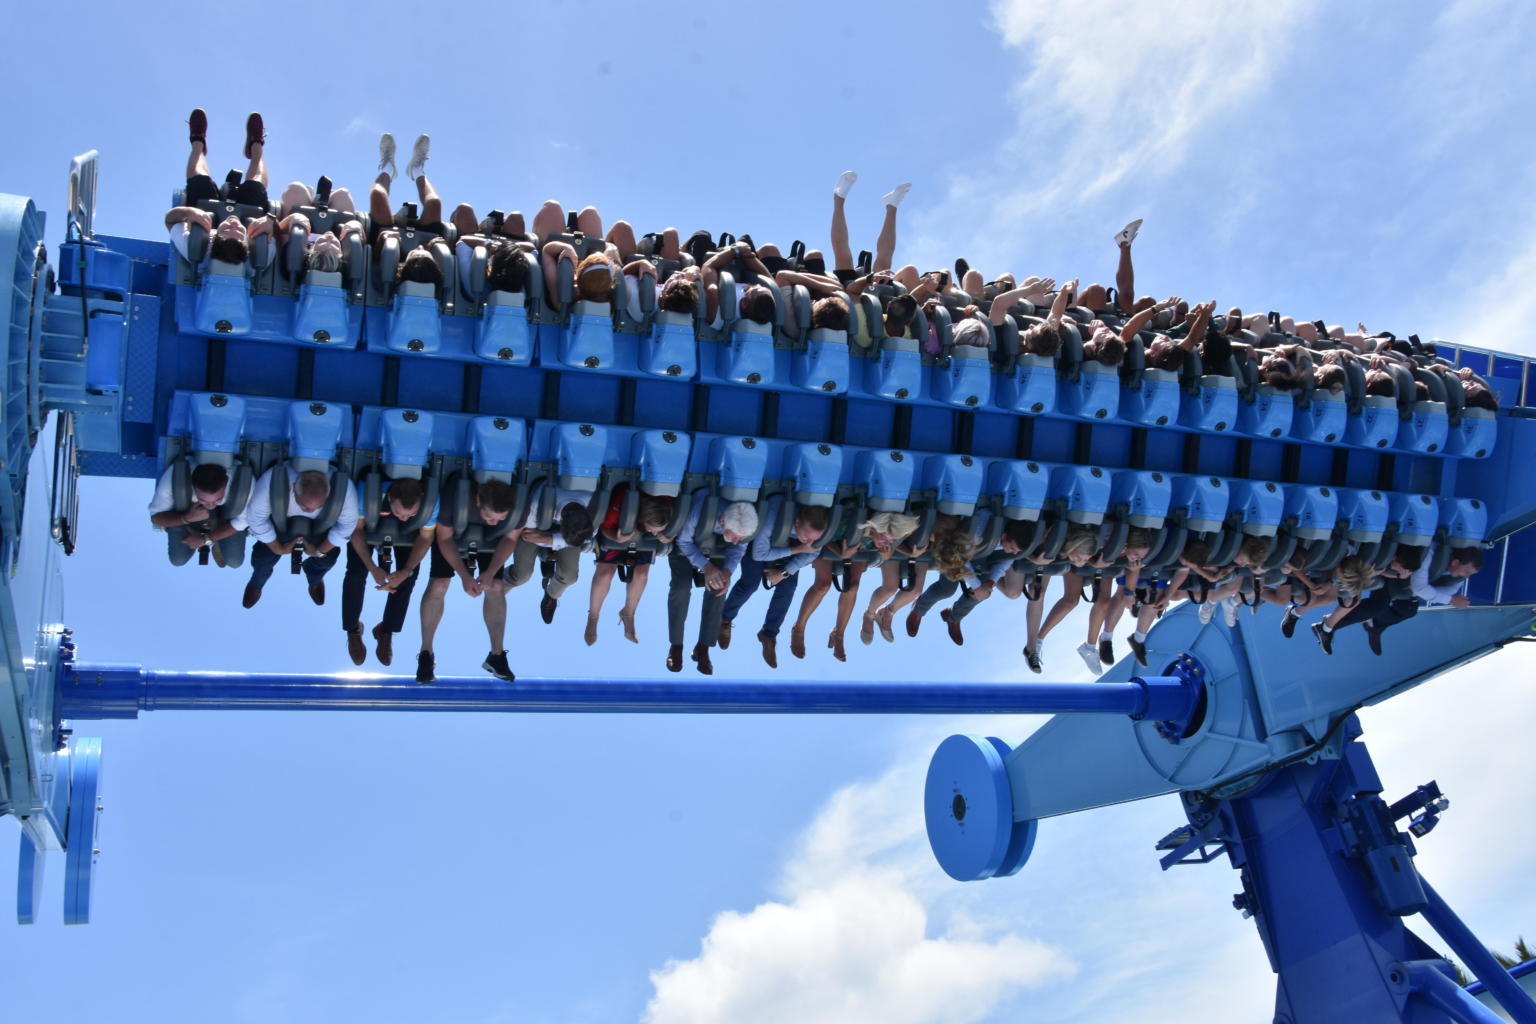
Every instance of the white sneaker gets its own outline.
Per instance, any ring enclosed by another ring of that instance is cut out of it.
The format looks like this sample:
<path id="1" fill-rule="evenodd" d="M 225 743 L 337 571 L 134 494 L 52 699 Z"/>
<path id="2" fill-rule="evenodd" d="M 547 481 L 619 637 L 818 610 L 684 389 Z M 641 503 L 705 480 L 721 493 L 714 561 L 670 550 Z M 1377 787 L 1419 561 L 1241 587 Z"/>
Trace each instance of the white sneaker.
<path id="1" fill-rule="evenodd" d="M 430 137 L 424 133 L 417 137 L 413 145 L 411 157 L 406 169 L 406 177 L 413 180 L 421 176 L 424 170 L 424 166 L 429 158 Z"/>
<path id="2" fill-rule="evenodd" d="M 840 175 L 834 187 L 834 195 L 841 198 L 846 198 L 852 187 L 857 182 L 857 172 L 850 170 L 846 170 Z"/>
<path id="3" fill-rule="evenodd" d="M 396 150 L 396 143 L 391 133 L 382 133 L 379 144 L 379 161 L 378 170 L 389 175 L 393 179 L 397 174 L 395 158 Z"/>
<path id="4" fill-rule="evenodd" d="M 1129 246 L 1135 239 L 1143 222 L 1140 218 L 1126 225 L 1114 238 L 1115 243 L 1119 246 Z"/>
<path id="5" fill-rule="evenodd" d="M 892 207 L 898 207 L 912 187 L 912 183 L 908 182 L 900 184 L 895 187 L 883 197 L 883 201 L 884 205 Z"/>
<path id="6" fill-rule="evenodd" d="M 1095 675 L 1100 674 L 1103 670 L 1102 664 L 1099 659 L 1096 645 L 1084 642 L 1075 650 L 1083 660 L 1089 671 Z"/>
<path id="7" fill-rule="evenodd" d="M 1236 597 L 1230 597 L 1225 599 L 1221 602 L 1224 620 L 1227 627 L 1232 628 L 1236 628 L 1238 617 L 1238 603 Z"/>
<path id="8" fill-rule="evenodd" d="M 1216 608 L 1216 603 L 1208 600 L 1197 605 L 1198 617 L 1201 624 L 1209 624 L 1213 619 Z"/>
<path id="9" fill-rule="evenodd" d="M 1037 639 L 1032 652 L 1027 646 L 1023 652 L 1030 669 L 1034 674 L 1040 674 L 1044 671 L 1042 662 L 1043 654 L 1043 639 Z"/>

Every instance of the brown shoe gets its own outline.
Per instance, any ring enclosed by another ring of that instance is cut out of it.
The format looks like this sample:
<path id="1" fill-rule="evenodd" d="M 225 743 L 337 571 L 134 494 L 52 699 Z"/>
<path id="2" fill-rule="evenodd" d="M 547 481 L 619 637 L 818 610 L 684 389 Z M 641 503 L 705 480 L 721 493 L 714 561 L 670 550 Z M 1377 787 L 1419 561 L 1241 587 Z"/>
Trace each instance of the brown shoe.
<path id="1" fill-rule="evenodd" d="M 909 637 L 917 637 L 923 617 L 915 612 L 909 612 L 905 620 L 905 629 Z"/>
<path id="2" fill-rule="evenodd" d="M 708 647 L 703 644 L 697 644 L 692 651 L 691 659 L 695 662 L 699 672 L 706 675 L 712 675 L 713 669 Z"/>
<path id="3" fill-rule="evenodd" d="M 844 644 L 844 639 L 842 631 L 838 630 L 833 630 L 829 633 L 828 648 L 833 651 L 833 655 L 839 662 L 846 662 L 847 659 Z"/>
<path id="4" fill-rule="evenodd" d="M 313 603 L 318 606 L 323 606 L 325 599 L 325 587 L 322 579 L 322 581 L 309 586 L 308 591 L 309 596 Z"/>
<path id="5" fill-rule="evenodd" d="M 792 655 L 798 659 L 804 659 L 806 655 L 805 641 L 803 629 L 797 627 L 792 629 L 790 646 Z"/>
<path id="6" fill-rule="evenodd" d="M 246 609 L 251 609 L 260 600 L 262 593 L 262 589 L 249 584 L 245 588 L 242 599 L 242 607 Z"/>
<path id="7" fill-rule="evenodd" d="M 372 635 L 376 644 L 375 655 L 380 664 L 387 667 L 392 664 L 392 645 L 393 633 L 385 629 L 381 622 L 373 628 Z"/>
<path id="8" fill-rule="evenodd" d="M 732 621 L 722 619 L 718 635 L 718 645 L 720 649 L 725 650 L 729 648 L 732 634 Z"/>
<path id="9" fill-rule="evenodd" d="M 763 659 L 770 668 L 777 669 L 776 650 L 776 638 L 769 636 L 762 632 L 758 632 L 757 639 L 761 642 Z"/>
<path id="10" fill-rule="evenodd" d="M 672 644 L 669 648 L 669 652 L 666 661 L 666 668 L 671 672 L 680 672 L 682 668 L 682 644 Z"/>
<path id="11" fill-rule="evenodd" d="M 264 123 L 261 113 L 252 112 L 248 117 L 246 124 L 246 139 L 244 149 L 244 155 L 247 160 L 252 159 L 252 149 L 257 145 L 264 145 L 265 140 Z"/>
<path id="12" fill-rule="evenodd" d="M 964 645 L 964 639 L 961 628 L 961 622 L 951 617 L 949 609 L 941 609 L 941 618 L 946 622 L 950 639 L 957 645 Z"/>
<path id="13" fill-rule="evenodd" d="M 354 665 L 361 666 L 365 662 L 367 655 L 367 650 L 363 637 L 362 626 L 360 622 L 351 627 L 347 632 L 347 647 L 348 653 Z"/>
<path id="14" fill-rule="evenodd" d="M 558 599 L 546 595 L 541 599 L 540 606 L 540 614 L 542 619 L 545 624 L 551 624 L 556 612 Z"/>

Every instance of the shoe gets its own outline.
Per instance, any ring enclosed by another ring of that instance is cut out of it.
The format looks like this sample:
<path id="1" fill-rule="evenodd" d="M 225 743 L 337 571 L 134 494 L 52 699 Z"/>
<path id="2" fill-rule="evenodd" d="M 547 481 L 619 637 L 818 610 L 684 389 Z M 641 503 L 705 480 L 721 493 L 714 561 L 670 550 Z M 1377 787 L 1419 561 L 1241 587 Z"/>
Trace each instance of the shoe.
<path id="1" fill-rule="evenodd" d="M 540 606 L 540 613 L 542 620 L 545 624 L 551 624 L 557 608 L 558 600 L 547 595 L 541 599 Z"/>
<path id="2" fill-rule="evenodd" d="M 1137 639 L 1133 633 L 1128 639 L 1128 644 L 1138 664 L 1144 668 L 1148 665 L 1146 649 L 1144 641 Z"/>
<path id="3" fill-rule="evenodd" d="M 713 668 L 708 647 L 703 644 L 696 644 L 691 654 L 691 660 L 695 662 L 699 672 L 705 675 L 713 675 Z"/>
<path id="4" fill-rule="evenodd" d="M 883 639 L 888 642 L 894 642 L 894 635 L 892 623 L 893 615 L 893 610 L 888 606 L 876 614 L 875 620 L 880 633 Z"/>
<path id="5" fill-rule="evenodd" d="M 323 606 L 325 599 L 325 587 L 323 581 L 312 584 L 308 587 L 308 594 L 313 603 L 318 606 Z"/>
<path id="6" fill-rule="evenodd" d="M 914 611 L 909 613 L 905 620 L 905 626 L 906 632 L 909 637 L 916 637 L 919 632 L 922 616 Z"/>
<path id="7" fill-rule="evenodd" d="M 1120 232 L 1115 235 L 1114 240 L 1117 246 L 1130 246 L 1139 232 L 1139 229 L 1143 222 L 1140 218 L 1126 225 Z"/>
<path id="8" fill-rule="evenodd" d="M 425 164 L 429 158 L 430 139 L 428 135 L 420 134 L 413 144 L 411 156 L 405 172 L 407 178 L 414 180 L 423 174 Z"/>
<path id="9" fill-rule="evenodd" d="M 957 285 L 961 282 L 970 268 L 968 262 L 962 257 L 955 259 L 954 268 L 954 280 Z"/>
<path id="10" fill-rule="evenodd" d="M 1238 614 L 1238 605 L 1236 597 L 1230 597 L 1225 599 L 1221 602 L 1224 622 L 1228 628 L 1235 628 L 1237 624 Z"/>
<path id="11" fill-rule="evenodd" d="M 200 142 L 204 145 L 204 156 L 207 152 L 207 114 L 200 108 L 195 108 L 188 119 L 189 143 Z"/>
<path id="12" fill-rule="evenodd" d="M 1034 651 L 1031 651 L 1027 646 L 1022 652 L 1031 671 L 1036 674 L 1041 674 L 1043 670 L 1042 662 L 1043 644 L 1043 640 L 1037 640 Z"/>
<path id="13" fill-rule="evenodd" d="M 1280 629 L 1284 637 L 1289 638 L 1293 637 L 1296 625 L 1299 620 L 1299 611 L 1295 605 L 1289 605 L 1285 612 L 1280 625 Z"/>
<path id="14" fill-rule="evenodd" d="M 598 616 L 589 613 L 584 634 L 584 640 L 587 646 L 593 646 L 597 639 Z"/>
<path id="15" fill-rule="evenodd" d="M 941 609 L 941 619 L 947 624 L 948 634 L 953 643 L 959 646 L 963 646 L 964 640 L 960 621 L 952 617 L 948 608 Z"/>
<path id="16" fill-rule="evenodd" d="M 725 650 L 729 648 L 732 632 L 732 620 L 726 620 L 722 619 L 718 635 L 718 645 L 720 649 Z"/>
<path id="17" fill-rule="evenodd" d="M 862 619 L 859 636 L 861 641 L 865 646 L 872 644 L 874 637 L 875 624 L 872 616 L 865 614 Z"/>
<path id="18" fill-rule="evenodd" d="M 435 658 L 432 651 L 420 651 L 418 655 L 415 681 L 419 684 L 429 684 L 435 682 Z"/>
<path id="19" fill-rule="evenodd" d="M 359 622 L 347 631 L 347 647 L 348 653 L 354 665 L 363 666 L 367 656 L 367 649 L 363 637 L 362 626 Z"/>
<path id="20" fill-rule="evenodd" d="M 834 630 L 829 633 L 828 646 L 833 652 L 833 656 L 842 663 L 847 661 L 843 635 L 841 631 Z"/>
<path id="21" fill-rule="evenodd" d="M 515 681 L 515 676 L 509 667 L 505 651 L 488 653 L 480 667 L 502 681 L 511 682 Z"/>
<path id="22" fill-rule="evenodd" d="M 912 186 L 912 182 L 908 182 L 897 185 L 883 197 L 883 202 L 885 206 L 892 207 L 898 207 L 910 190 Z"/>
<path id="23" fill-rule="evenodd" d="M 380 664 L 387 667 L 392 664 L 392 647 L 393 633 L 387 630 L 382 623 L 374 627 L 372 634 L 376 644 L 375 655 Z"/>
<path id="24" fill-rule="evenodd" d="M 843 171 L 838 178 L 834 188 L 834 195 L 841 198 L 845 198 L 857 180 L 857 173 L 851 170 Z"/>
<path id="25" fill-rule="evenodd" d="M 397 171 L 395 159 L 396 151 L 396 143 L 391 133 L 386 132 L 381 135 L 379 146 L 379 156 L 378 171 L 386 174 L 392 179 L 397 176 Z"/>
<path id="26" fill-rule="evenodd" d="M 666 668 L 671 672 L 680 672 L 682 667 L 682 644 L 672 644 L 669 648 L 669 652 L 666 659 Z"/>
<path id="27" fill-rule="evenodd" d="M 1324 653 L 1329 655 L 1333 654 L 1332 649 L 1333 631 L 1325 628 L 1323 622 L 1313 623 L 1311 629 Z"/>
<path id="28" fill-rule="evenodd" d="M 1085 642 L 1075 650 L 1083 660 L 1089 671 L 1095 675 L 1101 674 L 1103 667 L 1098 656 L 1096 645 Z"/>
<path id="29" fill-rule="evenodd" d="M 1374 655 L 1381 656 L 1383 652 L 1381 642 L 1381 636 L 1382 630 L 1375 627 L 1373 620 L 1368 620 L 1364 626 L 1369 648 Z"/>
<path id="30" fill-rule="evenodd" d="M 776 637 L 771 637 L 760 631 L 757 635 L 762 647 L 762 656 L 765 663 L 771 668 L 777 669 L 776 650 Z"/>
<path id="31" fill-rule="evenodd" d="M 623 627 L 625 639 L 632 643 L 638 643 L 638 638 L 635 632 L 633 616 L 623 611 L 619 611 L 619 619 Z"/>
<path id="32" fill-rule="evenodd" d="M 246 124 L 246 137 L 244 149 L 244 155 L 247 160 L 252 159 L 252 151 L 255 146 L 264 145 L 266 137 L 264 131 L 264 125 L 262 115 L 253 111 L 248 117 Z"/>
<path id="33" fill-rule="evenodd" d="M 1112 640 L 1106 639 L 1102 639 L 1098 642 L 1097 651 L 1099 660 L 1106 666 L 1115 664 L 1115 659 Z"/>
<path id="34" fill-rule="evenodd" d="M 791 630 L 791 652 L 794 657 L 798 659 L 804 659 L 806 655 L 804 632 L 802 628 L 796 627 Z"/>
<path id="35" fill-rule="evenodd" d="M 1202 625 L 1209 624 L 1213 619 L 1216 608 L 1216 603 L 1208 600 L 1198 604 L 1198 617 L 1199 621 Z"/>
<path id="36" fill-rule="evenodd" d="M 261 598 L 262 592 L 261 588 L 248 584 L 245 588 L 242 599 L 242 608 L 249 609 L 256 605 Z"/>

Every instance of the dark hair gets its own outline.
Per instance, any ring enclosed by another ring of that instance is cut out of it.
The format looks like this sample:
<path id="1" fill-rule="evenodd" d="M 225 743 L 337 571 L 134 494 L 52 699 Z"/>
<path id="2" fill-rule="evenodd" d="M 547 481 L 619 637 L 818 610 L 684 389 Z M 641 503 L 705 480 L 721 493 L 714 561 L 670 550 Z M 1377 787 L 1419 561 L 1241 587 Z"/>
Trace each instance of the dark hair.
<path id="1" fill-rule="evenodd" d="M 744 296 L 740 303 L 740 311 L 742 316 L 760 324 L 769 324 L 773 322 L 776 309 L 776 303 L 772 293 L 765 290 L 756 293 L 749 297 Z"/>
<path id="2" fill-rule="evenodd" d="M 424 489 L 419 479 L 406 477 L 391 482 L 387 495 L 390 500 L 398 503 L 403 507 L 409 507 L 419 505 L 424 496 Z"/>
<path id="3" fill-rule="evenodd" d="M 1151 368 L 1169 371 L 1177 371 L 1182 368 L 1189 353 L 1182 345 L 1167 338 L 1160 337 L 1155 339 L 1147 351 L 1146 362 Z"/>
<path id="4" fill-rule="evenodd" d="M 1272 355 L 1264 360 L 1260 367 L 1260 383 L 1283 390 L 1293 390 L 1297 387 L 1294 376 L 1295 370 L 1290 361 L 1282 356 Z"/>
<path id="5" fill-rule="evenodd" d="M 1126 351 L 1125 342 L 1117 335 L 1111 334 L 1098 341 L 1090 341 L 1085 348 L 1085 355 L 1089 355 L 1103 365 L 1110 367 L 1118 366 L 1124 359 Z"/>
<path id="6" fill-rule="evenodd" d="M 1465 406 L 1472 408 L 1479 408 L 1496 412 L 1499 407 L 1497 396 L 1486 384 L 1475 380 L 1464 382 L 1463 387 L 1465 398 Z"/>
<path id="7" fill-rule="evenodd" d="M 398 265 L 396 272 L 396 283 L 407 281 L 429 284 L 439 288 L 443 282 L 441 269 L 429 250 L 424 247 L 419 247 L 408 252 Z"/>
<path id="8" fill-rule="evenodd" d="M 1450 553 L 1450 560 L 1466 565 L 1471 565 L 1475 571 L 1480 571 L 1484 563 L 1483 550 L 1478 546 L 1467 546 L 1452 549 Z"/>
<path id="9" fill-rule="evenodd" d="M 1125 548 L 1150 548 L 1153 540 L 1153 535 L 1150 529 L 1142 527 L 1130 527 L 1127 532 L 1125 543 Z"/>
<path id="10" fill-rule="evenodd" d="M 491 246 L 487 270 L 487 285 L 490 290 L 513 292 L 521 292 L 526 285 L 528 266 L 521 252 L 515 245 L 501 244 Z"/>
<path id="11" fill-rule="evenodd" d="M 1033 525 L 1031 521 L 1009 519 L 1004 528 L 1004 536 L 1022 548 L 1033 532 Z"/>
<path id="12" fill-rule="evenodd" d="M 1021 351 L 1027 354 L 1046 356 L 1055 356 L 1063 346 L 1064 332 L 1060 323 L 1045 322 L 1028 327 L 1020 336 Z"/>
<path id="13" fill-rule="evenodd" d="M 1395 380 L 1389 371 L 1377 369 L 1373 369 L 1366 372 L 1366 395 L 1371 396 L 1395 397 L 1397 389 Z"/>
<path id="14" fill-rule="evenodd" d="M 829 509 L 823 506 L 806 505 L 797 507 L 796 521 L 804 523 L 809 528 L 820 531 L 825 531 L 830 521 Z"/>
<path id="15" fill-rule="evenodd" d="M 1345 388 L 1347 382 L 1347 375 L 1343 366 L 1335 364 L 1327 364 L 1316 367 L 1314 371 L 1315 387 L 1332 390 Z"/>
<path id="16" fill-rule="evenodd" d="M 213 463 L 205 463 L 195 467 L 190 474 L 190 483 L 195 492 L 207 494 L 217 493 L 226 487 L 229 479 L 228 474 L 223 466 Z"/>
<path id="17" fill-rule="evenodd" d="M 1397 548 L 1392 559 L 1409 572 L 1417 572 L 1422 566 L 1426 548 L 1419 546 L 1404 545 Z"/>
<path id="18" fill-rule="evenodd" d="M 670 524 L 673 512 L 674 499 L 668 496 L 660 496 L 641 494 L 638 501 L 637 524 L 641 526 L 652 526 L 662 530 Z"/>
<path id="19" fill-rule="evenodd" d="M 592 538 L 594 533 L 593 519 L 585 506 L 578 502 L 569 502 L 562 510 L 559 526 L 561 536 L 567 545 L 573 547 L 580 547 Z"/>
<path id="20" fill-rule="evenodd" d="M 1209 542 L 1199 539 L 1193 539 L 1187 542 L 1182 552 L 1183 558 L 1202 566 L 1207 565 L 1212 555 L 1212 549 Z"/>
<path id="21" fill-rule="evenodd" d="M 817 300 L 811 307 L 811 329 L 827 329 L 839 331 L 847 331 L 849 326 L 849 313 L 847 304 L 839 296 L 828 296 Z"/>
<path id="22" fill-rule="evenodd" d="M 699 293 L 698 285 L 692 280 L 681 277 L 671 277 L 663 284 L 658 297 L 659 309 L 670 312 L 692 314 L 696 312 L 698 307 Z"/>
<path id="23" fill-rule="evenodd" d="M 478 484 L 474 496 L 475 502 L 482 508 L 497 513 L 511 513 L 515 502 L 515 492 L 509 484 L 499 480 L 489 480 Z"/>
<path id="24" fill-rule="evenodd" d="M 323 501 L 328 498 L 330 491 L 330 482 L 325 474 L 317 470 L 307 470 L 298 474 L 294 484 L 294 492 L 297 497 L 304 498 L 314 501 Z"/>
<path id="25" fill-rule="evenodd" d="M 915 317 L 917 309 L 917 302 L 909 295 L 900 295 L 893 298 L 886 307 L 885 314 L 887 332 L 893 334 L 905 331 Z"/>
<path id="26" fill-rule="evenodd" d="M 212 260 L 232 264 L 243 264 L 249 259 L 250 253 L 249 245 L 245 240 L 218 236 L 214 236 L 209 243 L 209 255 Z"/>

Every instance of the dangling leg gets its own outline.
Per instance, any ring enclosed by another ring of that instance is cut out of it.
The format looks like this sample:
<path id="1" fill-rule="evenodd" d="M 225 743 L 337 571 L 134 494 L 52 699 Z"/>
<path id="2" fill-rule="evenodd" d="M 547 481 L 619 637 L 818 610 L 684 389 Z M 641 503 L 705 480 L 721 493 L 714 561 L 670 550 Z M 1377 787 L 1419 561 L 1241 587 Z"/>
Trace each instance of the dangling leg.
<path id="1" fill-rule="evenodd" d="M 577 225 L 580 232 L 584 235 L 591 238 L 603 238 L 603 233 L 601 217 L 595 207 L 587 206 L 578 213 Z"/>
<path id="2" fill-rule="evenodd" d="M 626 260 L 636 255 L 640 249 L 632 226 L 626 221 L 620 220 L 615 222 L 608 232 L 605 240 L 617 248 L 621 258 Z"/>
<path id="3" fill-rule="evenodd" d="M 625 639 L 633 643 L 639 643 L 634 626 L 634 617 L 639 601 L 647 586 L 650 564 L 642 564 L 633 567 L 631 577 L 626 588 L 626 599 L 624 607 L 618 614 L 623 626 Z"/>
<path id="4" fill-rule="evenodd" d="M 609 592 L 617 567 L 611 563 L 597 561 L 595 566 L 590 589 L 589 607 L 584 638 L 589 647 L 597 640 L 597 628 L 601 609 Z"/>
<path id="5" fill-rule="evenodd" d="M 437 225 L 442 223 L 442 205 L 441 200 L 425 174 L 421 173 L 416 178 L 418 193 L 422 206 L 418 222 L 425 225 Z"/>
<path id="6" fill-rule="evenodd" d="M 551 199 L 544 202 L 535 216 L 533 223 L 533 233 L 541 242 L 552 235 L 564 232 L 566 228 L 566 217 L 562 205 L 557 201 Z"/>
<path id="7" fill-rule="evenodd" d="M 450 222 L 460 236 L 479 233 L 479 221 L 472 206 L 467 203 L 460 203 L 455 207 L 450 216 Z"/>

